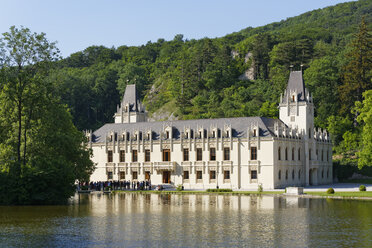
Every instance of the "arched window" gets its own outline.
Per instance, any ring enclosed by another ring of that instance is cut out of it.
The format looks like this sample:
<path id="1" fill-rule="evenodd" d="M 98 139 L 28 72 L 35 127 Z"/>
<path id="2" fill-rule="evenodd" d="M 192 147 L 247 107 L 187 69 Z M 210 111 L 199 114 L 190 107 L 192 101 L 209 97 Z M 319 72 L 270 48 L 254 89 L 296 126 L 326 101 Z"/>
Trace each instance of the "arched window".
<path id="1" fill-rule="evenodd" d="M 285 179 L 288 180 L 288 170 L 286 170 Z"/>
<path id="2" fill-rule="evenodd" d="M 298 178 L 300 181 L 301 177 L 301 170 L 299 170 L 298 173 Z"/>
<path id="3" fill-rule="evenodd" d="M 285 160 L 288 160 L 288 149 L 286 146 L 285 151 Z"/>
<path id="4" fill-rule="evenodd" d="M 294 170 L 292 170 L 292 180 L 294 180 L 295 176 Z"/>
<path id="5" fill-rule="evenodd" d="M 279 146 L 278 151 L 278 160 L 281 160 L 281 149 Z"/>
<path id="6" fill-rule="evenodd" d="M 279 170 L 278 177 L 279 180 L 281 180 L 281 170 Z"/>
<path id="7" fill-rule="evenodd" d="M 301 160 L 301 149 L 299 147 L 298 152 L 298 160 Z"/>
<path id="8" fill-rule="evenodd" d="M 292 160 L 296 160 L 294 158 L 295 154 L 294 156 L 295 152 L 295 150 L 296 149 L 292 148 Z"/>

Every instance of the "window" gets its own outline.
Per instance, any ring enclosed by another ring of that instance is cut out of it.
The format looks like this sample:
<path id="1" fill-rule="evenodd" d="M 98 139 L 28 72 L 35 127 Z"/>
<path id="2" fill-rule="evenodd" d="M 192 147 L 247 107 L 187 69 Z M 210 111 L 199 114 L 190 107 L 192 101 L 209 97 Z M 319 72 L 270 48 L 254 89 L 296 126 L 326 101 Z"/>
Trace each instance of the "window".
<path id="1" fill-rule="evenodd" d="M 212 170 L 211 170 L 209 174 L 210 176 L 210 180 L 212 180 L 216 179 L 216 171 Z"/>
<path id="2" fill-rule="evenodd" d="M 224 180 L 229 180 L 230 178 L 230 171 L 229 170 L 225 170 L 224 173 Z"/>
<path id="3" fill-rule="evenodd" d="M 293 94 L 292 96 L 292 102 L 296 101 L 295 100 L 295 96 Z"/>
<path id="4" fill-rule="evenodd" d="M 189 149 L 185 148 L 184 150 L 183 148 L 183 161 L 189 161 Z"/>
<path id="5" fill-rule="evenodd" d="M 278 151 L 278 160 L 281 160 L 281 149 L 279 146 Z"/>
<path id="6" fill-rule="evenodd" d="M 145 150 L 145 162 L 149 162 L 150 160 L 150 150 L 146 149 L 148 150 Z"/>
<path id="7" fill-rule="evenodd" d="M 279 170 L 278 177 L 279 180 L 281 180 L 281 170 Z"/>
<path id="8" fill-rule="evenodd" d="M 286 170 L 285 179 L 288 180 L 288 170 Z"/>
<path id="9" fill-rule="evenodd" d="M 327 150 L 327 163 L 329 160 L 329 152 Z"/>
<path id="10" fill-rule="evenodd" d="M 226 131 L 226 136 L 228 139 L 229 135 L 229 131 Z"/>
<path id="11" fill-rule="evenodd" d="M 296 149 L 292 148 L 292 160 L 295 160 L 294 156 L 295 158 L 295 150 Z"/>
<path id="12" fill-rule="evenodd" d="M 113 162 L 113 151 L 109 150 L 111 151 L 108 151 L 107 160 L 109 162 Z"/>
<path id="13" fill-rule="evenodd" d="M 212 138 L 215 138 L 215 131 L 213 131 L 212 134 Z"/>
<path id="14" fill-rule="evenodd" d="M 321 161 L 324 161 L 324 151 L 322 149 L 321 154 Z"/>
<path id="15" fill-rule="evenodd" d="M 163 161 L 170 161 L 171 159 L 171 154 L 169 149 L 163 149 Z"/>
<path id="16" fill-rule="evenodd" d="M 148 181 L 150 180 L 150 173 L 151 172 L 147 171 L 145 173 L 145 180 Z"/>
<path id="17" fill-rule="evenodd" d="M 166 131 L 166 139 L 169 139 L 169 131 Z"/>
<path id="18" fill-rule="evenodd" d="M 327 178 L 329 178 L 329 169 L 327 169 Z"/>
<path id="19" fill-rule="evenodd" d="M 215 161 L 216 159 L 216 149 L 214 148 L 210 148 L 210 159 L 211 161 Z"/>
<path id="20" fill-rule="evenodd" d="M 112 180 L 113 178 L 113 172 L 108 172 L 108 180 Z"/>
<path id="21" fill-rule="evenodd" d="M 226 147 L 224 149 L 224 160 L 230 160 L 230 148 Z"/>
<path id="22" fill-rule="evenodd" d="M 311 128 L 309 128 L 308 135 L 309 133 L 309 138 L 311 138 Z"/>
<path id="23" fill-rule="evenodd" d="M 251 160 L 257 160 L 257 147 L 251 147 Z"/>
<path id="24" fill-rule="evenodd" d="M 298 152 L 298 160 L 301 160 L 301 149 L 299 147 Z"/>
<path id="25" fill-rule="evenodd" d="M 137 150 L 132 150 L 132 162 L 137 162 L 138 161 L 138 157 Z"/>
<path id="26" fill-rule="evenodd" d="M 202 180 L 202 171 L 196 171 L 196 176 L 197 180 Z"/>
<path id="27" fill-rule="evenodd" d="M 138 178 L 138 172 L 132 172 L 132 180 L 137 180 Z"/>
<path id="28" fill-rule="evenodd" d="M 319 160 L 318 153 L 318 149 L 316 149 L 316 160 Z"/>
<path id="29" fill-rule="evenodd" d="M 120 176 L 120 180 L 126 179 L 125 178 L 125 172 L 121 171 L 119 175 Z"/>
<path id="30" fill-rule="evenodd" d="M 286 146 L 285 151 L 285 160 L 288 160 L 288 149 Z"/>
<path id="31" fill-rule="evenodd" d="M 324 178 L 324 170 L 322 170 L 321 177 Z"/>
<path id="32" fill-rule="evenodd" d="M 256 137 L 256 129 L 254 129 L 253 132 L 253 137 Z"/>
<path id="33" fill-rule="evenodd" d="M 199 131 L 199 138 L 202 138 L 202 133 L 203 132 Z"/>
<path id="34" fill-rule="evenodd" d="M 183 178 L 184 180 L 188 180 L 189 178 L 189 171 L 183 171 Z"/>
<path id="35" fill-rule="evenodd" d="M 293 169 L 292 171 L 292 179 L 293 181 L 295 177 L 295 173 Z"/>
<path id="36" fill-rule="evenodd" d="M 311 155 L 311 149 L 309 149 L 309 160 L 312 160 Z"/>
<path id="37" fill-rule="evenodd" d="M 185 133 L 185 138 L 188 139 L 188 132 Z"/>
<path id="38" fill-rule="evenodd" d="M 197 161 L 201 161 L 202 159 L 202 148 L 197 148 L 196 152 L 197 154 L 196 159 Z"/>
<path id="39" fill-rule="evenodd" d="M 257 179 L 257 170 L 252 170 L 251 173 L 251 179 Z"/>
<path id="40" fill-rule="evenodd" d="M 125 151 L 124 150 L 120 150 L 120 154 L 119 159 L 120 162 L 125 162 Z"/>
<path id="41" fill-rule="evenodd" d="M 299 170 L 298 173 L 298 178 L 300 181 L 301 175 L 301 170 Z"/>

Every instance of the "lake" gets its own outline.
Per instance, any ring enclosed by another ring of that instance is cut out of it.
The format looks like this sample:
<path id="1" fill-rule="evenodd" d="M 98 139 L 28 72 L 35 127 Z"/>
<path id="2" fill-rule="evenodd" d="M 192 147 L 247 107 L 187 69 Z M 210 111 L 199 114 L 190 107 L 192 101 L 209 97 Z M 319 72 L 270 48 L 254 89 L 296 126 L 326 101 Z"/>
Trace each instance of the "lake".
<path id="1" fill-rule="evenodd" d="M 10 207 L 0 206 L 0 247 L 7 247 L 238 247 L 372 247 L 372 201 L 327 199 L 315 199 L 291 197 L 265 196 L 184 195 L 129 194 L 104 195 L 95 193 L 90 195 L 76 194 L 68 206 L 14 206 Z"/>

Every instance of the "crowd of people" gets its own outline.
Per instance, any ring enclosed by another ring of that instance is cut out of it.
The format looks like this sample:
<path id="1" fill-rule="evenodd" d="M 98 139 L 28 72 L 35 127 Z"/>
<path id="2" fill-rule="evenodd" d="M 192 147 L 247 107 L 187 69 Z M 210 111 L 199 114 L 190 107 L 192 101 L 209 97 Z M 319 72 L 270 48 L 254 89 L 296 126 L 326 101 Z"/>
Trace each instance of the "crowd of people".
<path id="1" fill-rule="evenodd" d="M 151 181 L 99 181 L 97 182 L 80 182 L 78 185 L 78 190 L 85 190 L 100 191 L 121 190 L 151 190 Z"/>

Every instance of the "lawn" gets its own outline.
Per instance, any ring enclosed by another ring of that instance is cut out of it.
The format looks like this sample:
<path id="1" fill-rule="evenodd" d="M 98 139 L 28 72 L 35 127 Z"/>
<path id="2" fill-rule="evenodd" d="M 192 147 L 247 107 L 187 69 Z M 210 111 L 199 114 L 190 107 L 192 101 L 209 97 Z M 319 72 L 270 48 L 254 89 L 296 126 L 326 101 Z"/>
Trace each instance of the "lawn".
<path id="1" fill-rule="evenodd" d="M 363 192 L 336 192 L 333 194 L 328 194 L 325 192 L 307 192 L 305 193 L 309 195 L 326 196 L 332 196 L 349 197 L 372 197 L 372 191 L 365 191 Z"/>

